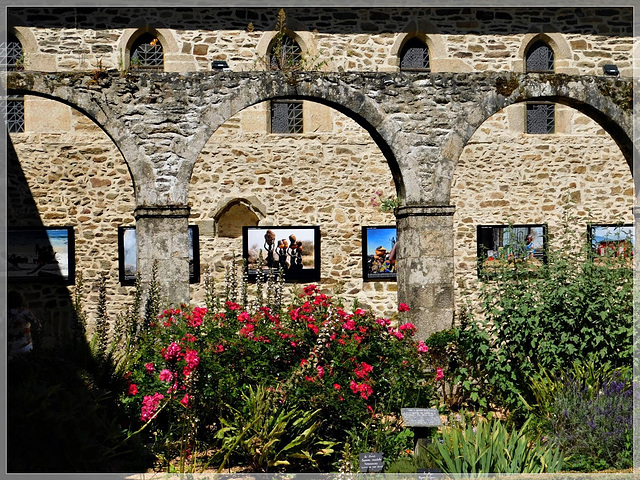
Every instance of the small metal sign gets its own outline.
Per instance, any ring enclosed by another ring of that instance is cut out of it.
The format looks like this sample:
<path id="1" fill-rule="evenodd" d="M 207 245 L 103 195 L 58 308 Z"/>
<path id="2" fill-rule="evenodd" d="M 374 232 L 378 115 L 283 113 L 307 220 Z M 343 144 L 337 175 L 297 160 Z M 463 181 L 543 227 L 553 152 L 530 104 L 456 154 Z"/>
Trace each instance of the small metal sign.
<path id="1" fill-rule="evenodd" d="M 440 427 L 442 424 L 438 410 L 434 408 L 401 408 L 401 414 L 406 426 L 411 427 Z"/>
<path id="2" fill-rule="evenodd" d="M 371 452 L 369 453 L 360 453 L 359 456 L 360 467 L 360 471 L 365 473 L 374 472 L 381 472 L 383 468 L 383 453 L 375 452 Z"/>

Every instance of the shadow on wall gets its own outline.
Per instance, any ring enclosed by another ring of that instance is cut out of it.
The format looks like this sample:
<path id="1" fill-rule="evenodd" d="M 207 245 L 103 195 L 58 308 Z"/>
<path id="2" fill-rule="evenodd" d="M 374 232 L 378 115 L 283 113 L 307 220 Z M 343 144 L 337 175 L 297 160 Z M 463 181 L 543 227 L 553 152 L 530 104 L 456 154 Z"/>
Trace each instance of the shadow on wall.
<path id="1" fill-rule="evenodd" d="M 59 223 L 51 224 L 44 224 L 11 140 L 7 135 L 7 218 L 8 290 L 14 290 L 20 293 L 33 313 L 43 325 L 36 335 L 39 348 L 54 349 L 65 346 L 72 338 L 74 315 L 73 300 L 64 279 L 67 274 L 72 275 L 73 265 L 73 257 L 69 265 L 67 254 L 61 251 L 65 239 L 47 235 L 42 229 L 46 227 L 57 227 L 68 226 Z M 54 233 L 63 233 L 67 231 L 60 229 Z M 46 176 L 46 166 L 41 174 Z"/>
<path id="2" fill-rule="evenodd" d="M 8 234 L 8 272 L 7 291 L 19 293 L 24 300 L 22 306 L 29 308 L 41 326 L 32 321 L 33 351 L 14 356 L 7 364 L 7 472 L 14 473 L 56 472 L 100 472 L 145 471 L 147 460 L 138 446 L 122 440 L 122 426 L 118 424 L 116 396 L 106 393 L 118 391 L 118 380 L 104 374 L 108 371 L 93 358 L 84 332 L 76 318 L 73 299 L 65 282 L 59 278 L 74 262 L 66 263 L 61 255 L 59 241 L 42 235 L 30 240 L 28 235 L 46 226 L 61 226 L 44 224 L 10 138 L 7 138 L 7 229 L 20 232 L 12 236 Z M 11 320 L 16 316 L 12 309 L 8 324 L 19 324 Z"/>

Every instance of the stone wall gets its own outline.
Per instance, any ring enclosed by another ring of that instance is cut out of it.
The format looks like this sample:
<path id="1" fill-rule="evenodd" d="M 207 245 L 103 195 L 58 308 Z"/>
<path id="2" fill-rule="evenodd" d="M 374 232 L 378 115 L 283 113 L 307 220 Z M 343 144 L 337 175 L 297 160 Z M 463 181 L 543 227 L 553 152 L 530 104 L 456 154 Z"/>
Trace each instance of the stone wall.
<path id="1" fill-rule="evenodd" d="M 523 71 L 524 50 L 539 32 L 547 32 L 544 37 L 556 48 L 556 71 L 576 74 L 601 75 L 603 64 L 617 63 L 623 75 L 632 75 L 632 10 L 615 8 L 506 8 L 502 9 L 454 8 L 287 8 L 288 28 L 311 58 L 328 61 L 327 69 L 334 71 L 394 71 L 398 69 L 398 54 L 405 36 L 416 33 L 425 38 L 430 48 L 432 71 L 466 72 L 492 70 Z M 259 58 L 266 53 L 278 13 L 276 8 L 238 8 L 177 9 L 155 8 L 54 9 L 9 8 L 9 24 L 16 27 L 27 52 L 27 68 L 49 71 L 64 70 L 87 70 L 101 65 L 106 68 L 126 69 L 127 49 L 137 31 L 155 30 L 164 46 L 166 71 L 210 70 L 211 60 L 226 60 L 235 71 L 261 69 Z"/>
<path id="2" fill-rule="evenodd" d="M 456 308 L 460 308 L 468 288 L 472 293 L 477 286 L 477 225 L 508 224 L 547 224 L 550 244 L 557 247 L 566 233 L 577 233 L 584 241 L 588 223 L 633 223 L 633 180 L 629 166 L 623 159 L 615 142 L 589 118 L 567 107 L 558 108 L 557 117 L 563 117 L 564 134 L 530 135 L 522 132 L 520 105 L 507 108 L 487 121 L 474 135 L 465 148 L 456 168 L 450 201 L 457 208 L 454 216 L 455 244 Z"/>
<path id="3" fill-rule="evenodd" d="M 233 253 L 241 253 L 241 237 L 217 235 L 216 219 L 228 203 L 239 199 L 255 207 L 261 225 L 319 225 L 322 233 L 322 287 L 333 292 L 341 290 L 384 315 L 392 312 L 397 299 L 395 282 L 362 282 L 360 228 L 364 225 L 394 224 L 395 219 L 372 204 L 378 190 L 385 197 L 396 192 L 388 164 L 368 133 L 340 112 L 305 101 L 305 133 L 298 135 L 268 134 L 268 109 L 265 103 L 249 108 L 232 118 L 213 134 L 196 161 L 189 188 L 190 223 L 200 225 L 201 268 L 212 268 L 219 286 L 223 281 L 223 271 Z M 502 223 L 547 223 L 553 237 L 569 211 L 576 228 L 583 230 L 588 222 L 632 222 L 633 185 L 629 168 L 615 142 L 590 119 L 568 107 L 558 106 L 554 135 L 528 135 L 524 133 L 524 106 L 514 104 L 482 124 L 464 150 L 455 169 L 450 203 L 454 206 L 454 256 L 457 307 L 462 303 L 462 286 L 476 282 L 476 225 Z M 523 49 L 539 29 L 537 24 L 552 25 L 555 32 L 544 37 L 557 47 L 558 70 L 562 72 L 599 75 L 603 63 L 617 63 L 623 75 L 630 75 L 632 41 L 626 11 L 599 8 L 516 10 L 439 9 L 288 9 L 289 25 L 304 48 L 330 59 L 331 70 L 397 70 L 397 54 L 406 32 L 425 32 L 434 71 L 522 70 Z M 107 272 L 110 299 L 116 310 L 127 302 L 133 290 L 118 283 L 117 226 L 134 224 L 134 190 L 126 163 L 110 139 L 84 116 L 60 103 L 27 96 L 25 103 L 26 132 L 10 136 L 18 163 L 9 161 L 9 226 L 73 225 L 76 232 L 76 262 L 88 288 L 87 308 L 94 316 L 98 277 Z M 234 70 L 259 68 L 255 60 L 266 51 L 277 12 L 273 9 L 174 10 L 166 9 L 100 9 L 96 16 L 92 9 L 26 9 L 10 9 L 10 20 L 27 51 L 27 68 L 47 70 L 85 70 L 98 67 L 121 68 L 122 50 L 143 23 L 157 28 L 167 54 L 165 68 L 172 71 L 209 70 L 212 59 L 226 59 Z M 68 308 L 75 289 L 52 287 L 38 290 L 27 284 L 21 285 L 37 315 L 49 323 L 48 332 L 53 337 L 65 329 L 59 309 Z M 205 295 L 202 283 L 191 286 L 192 302 L 201 303 Z"/>
<path id="4" fill-rule="evenodd" d="M 361 226 L 396 225 L 393 213 L 383 213 L 372 200 L 379 202 L 378 191 L 383 198 L 395 196 L 395 186 L 386 161 L 367 133 L 352 120 L 336 111 L 325 108 L 311 102 L 304 102 L 305 133 L 284 135 L 266 133 L 267 105 L 261 104 L 250 108 L 235 116 L 212 136 L 196 163 L 191 180 L 189 198 L 191 209 L 191 222 L 200 225 L 201 264 L 216 272 L 215 279 L 219 286 L 223 285 L 225 271 L 234 253 L 238 256 L 242 253 L 241 237 L 231 238 L 214 235 L 214 220 L 226 205 L 240 198 L 262 208 L 260 225 L 287 226 L 319 226 L 321 230 L 321 284 L 331 292 L 342 291 L 382 313 L 392 311 L 396 302 L 396 282 L 362 282 Z M 192 287 L 193 299 L 203 299 L 203 285 Z"/>
<path id="5" fill-rule="evenodd" d="M 7 223 L 9 227 L 74 226 L 76 273 L 82 273 L 85 289 L 85 305 L 90 319 L 94 318 L 97 301 L 99 280 L 102 275 L 108 275 L 107 289 L 117 311 L 126 302 L 131 289 L 118 283 L 118 226 L 134 225 L 133 211 L 135 206 L 132 183 L 127 166 L 111 140 L 94 124 L 78 112 L 56 102 L 35 97 L 25 97 L 26 133 L 11 134 L 8 158 Z M 45 334 L 49 339 L 67 334 L 70 308 L 75 288 L 50 285 L 42 288 L 36 283 L 21 283 L 10 286 L 22 291 L 30 307 L 45 326 Z"/>

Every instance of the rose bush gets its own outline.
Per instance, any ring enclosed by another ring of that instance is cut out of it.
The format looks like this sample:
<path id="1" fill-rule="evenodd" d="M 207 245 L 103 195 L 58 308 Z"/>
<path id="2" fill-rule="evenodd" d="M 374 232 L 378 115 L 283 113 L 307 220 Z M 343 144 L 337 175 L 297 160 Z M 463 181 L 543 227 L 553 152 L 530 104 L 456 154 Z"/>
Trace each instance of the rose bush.
<path id="1" fill-rule="evenodd" d="M 129 364 L 121 400 L 130 422 L 129 431 L 145 435 L 157 457 L 166 463 L 176 457 L 195 460 L 197 453 L 215 448 L 215 438 L 222 418 L 231 410 L 241 410 L 239 403 L 249 388 L 260 386 L 273 393 L 270 401 L 290 403 L 302 411 L 320 411 L 317 435 L 327 441 L 345 442 L 347 431 L 376 415 L 398 417 L 401 407 L 431 407 L 434 397 L 434 382 L 439 379 L 435 365 L 429 365 L 426 359 L 427 346 L 416 338 L 416 327 L 403 318 L 410 307 L 402 303 L 393 318 L 380 318 L 360 308 L 348 312 L 314 285 L 309 285 L 288 305 L 279 309 L 264 305 L 245 306 L 231 301 L 222 302 L 215 312 L 201 307 L 164 310 L 142 333 L 139 345 Z"/>

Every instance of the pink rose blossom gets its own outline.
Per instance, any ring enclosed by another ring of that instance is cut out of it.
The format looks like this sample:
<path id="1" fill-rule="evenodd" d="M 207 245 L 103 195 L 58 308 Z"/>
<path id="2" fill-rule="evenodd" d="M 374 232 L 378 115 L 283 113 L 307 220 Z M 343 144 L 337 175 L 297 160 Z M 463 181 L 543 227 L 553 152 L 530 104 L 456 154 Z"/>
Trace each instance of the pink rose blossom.
<path id="1" fill-rule="evenodd" d="M 188 407 L 188 404 L 191 398 L 191 396 L 187 394 L 185 394 L 183 398 L 180 401 L 180 403 L 186 407 Z"/>
<path id="2" fill-rule="evenodd" d="M 428 347 L 423 341 L 419 341 L 418 346 L 418 352 L 423 353 L 429 352 L 428 351 Z"/>
<path id="3" fill-rule="evenodd" d="M 154 372 L 154 368 L 155 368 L 153 363 L 150 362 L 145 364 L 146 373 L 148 373 L 150 374 Z"/>
<path id="4" fill-rule="evenodd" d="M 173 374 L 170 370 L 166 369 L 164 369 L 160 372 L 159 377 L 159 379 L 164 382 L 171 382 L 173 379 Z"/>
<path id="5" fill-rule="evenodd" d="M 178 358 L 181 351 L 181 346 L 175 342 L 172 342 L 167 348 L 163 348 L 161 351 L 162 356 L 168 361 L 179 359 Z"/>
<path id="6" fill-rule="evenodd" d="M 132 384 L 129 385 L 128 391 L 128 395 L 133 396 L 135 396 L 138 392 L 138 390 L 137 385 L 132 383 Z"/>
<path id="7" fill-rule="evenodd" d="M 444 376 L 443 371 L 441 367 L 437 367 L 436 371 L 436 375 L 435 380 L 438 381 L 444 378 Z"/>
<path id="8" fill-rule="evenodd" d="M 165 398 L 161 393 L 156 393 L 151 396 L 145 396 L 143 399 L 141 411 L 141 420 L 145 422 L 151 419 L 155 413 L 161 400 Z"/>

